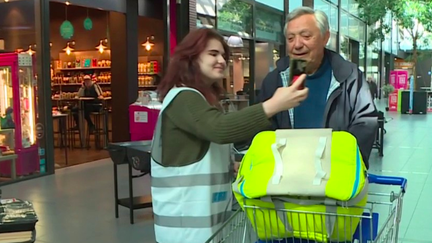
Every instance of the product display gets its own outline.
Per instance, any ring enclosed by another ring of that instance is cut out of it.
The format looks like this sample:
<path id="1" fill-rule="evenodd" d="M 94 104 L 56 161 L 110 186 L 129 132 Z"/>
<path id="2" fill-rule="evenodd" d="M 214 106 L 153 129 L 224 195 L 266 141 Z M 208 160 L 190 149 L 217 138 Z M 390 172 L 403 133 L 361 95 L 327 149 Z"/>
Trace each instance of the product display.
<path id="1" fill-rule="evenodd" d="M 33 57 L 28 54 L 0 54 L 0 63 L 2 63 L 0 67 L 0 113 L 2 117 L 1 122 L 1 129 L 14 129 L 15 144 L 14 148 L 18 157 L 16 164 L 16 173 L 18 176 L 31 174 L 40 170 L 39 165 L 38 146 L 36 138 L 35 123 L 36 117 L 35 113 L 36 107 L 35 108 L 36 97 L 35 93 L 36 83 L 33 66 Z M 3 161 L 0 165 L 0 174 L 4 176 L 10 176 L 12 163 Z M 17 70 L 15 73 L 13 70 Z"/>
<path id="2" fill-rule="evenodd" d="M 95 58 L 91 59 L 81 59 L 83 60 L 78 59 L 74 61 L 64 62 L 61 63 L 60 66 L 65 69 L 80 68 L 85 68 L 106 67 L 110 67 L 111 65 L 111 61 L 109 60 L 99 60 Z"/>
<path id="3" fill-rule="evenodd" d="M 137 101 L 129 106 L 129 125 L 130 129 L 131 141 L 147 140 L 151 140 L 153 136 L 153 133 L 161 107 L 161 103 L 157 99 L 157 93 L 150 91 L 139 91 Z"/>
<path id="4" fill-rule="evenodd" d="M 148 61 L 150 62 L 140 63 L 138 65 L 138 73 L 141 74 L 155 74 L 159 73 L 159 65 L 157 61 Z"/>

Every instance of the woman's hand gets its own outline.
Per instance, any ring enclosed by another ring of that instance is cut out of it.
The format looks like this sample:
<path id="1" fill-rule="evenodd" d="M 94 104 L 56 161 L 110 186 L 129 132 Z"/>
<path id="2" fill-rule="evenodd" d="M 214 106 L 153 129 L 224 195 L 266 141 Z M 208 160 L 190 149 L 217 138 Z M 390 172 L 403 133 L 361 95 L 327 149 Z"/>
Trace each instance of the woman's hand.
<path id="1" fill-rule="evenodd" d="M 268 117 L 271 117 L 279 112 L 293 108 L 298 106 L 301 102 L 307 98 L 308 94 L 308 88 L 301 89 L 306 79 L 306 74 L 302 74 L 290 87 L 282 87 L 277 89 L 272 98 L 264 102 L 263 105 L 264 110 Z"/>
<path id="2" fill-rule="evenodd" d="M 234 162 L 234 177 L 238 177 L 237 176 L 240 166 L 240 162 Z"/>

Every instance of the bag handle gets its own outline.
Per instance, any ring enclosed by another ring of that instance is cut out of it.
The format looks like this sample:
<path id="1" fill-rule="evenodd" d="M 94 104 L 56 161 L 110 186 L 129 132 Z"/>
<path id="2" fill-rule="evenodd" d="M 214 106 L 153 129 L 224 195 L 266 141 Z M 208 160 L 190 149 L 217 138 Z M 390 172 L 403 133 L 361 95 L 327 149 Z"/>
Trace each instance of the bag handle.
<path id="1" fill-rule="evenodd" d="M 275 163 L 275 167 L 274 172 L 272 178 L 272 184 L 276 185 L 279 184 L 282 178 L 284 168 L 283 167 L 283 162 L 282 157 L 279 150 L 282 147 L 286 146 L 287 141 L 286 137 L 285 139 L 276 139 L 276 142 L 270 146 L 273 153 Z"/>
<path id="2" fill-rule="evenodd" d="M 313 182 L 313 185 L 317 186 L 321 185 L 322 181 L 325 177 L 328 174 L 323 170 L 322 165 L 322 157 L 323 157 L 327 142 L 327 137 L 320 137 L 319 140 L 317 148 L 315 154 L 315 165 L 316 175 Z"/>
<path id="3" fill-rule="evenodd" d="M 283 175 L 284 167 L 282 156 L 280 152 L 281 148 L 286 146 L 287 142 L 287 138 L 278 138 L 275 143 L 271 145 L 271 149 L 273 154 L 275 163 L 275 167 L 274 172 L 272 178 L 272 185 L 279 185 Z M 327 137 L 320 137 L 318 145 L 315 154 L 315 166 L 316 174 L 314 179 L 312 183 L 314 185 L 321 185 L 322 181 L 327 174 L 322 167 L 322 159 L 326 146 L 327 141 Z"/>

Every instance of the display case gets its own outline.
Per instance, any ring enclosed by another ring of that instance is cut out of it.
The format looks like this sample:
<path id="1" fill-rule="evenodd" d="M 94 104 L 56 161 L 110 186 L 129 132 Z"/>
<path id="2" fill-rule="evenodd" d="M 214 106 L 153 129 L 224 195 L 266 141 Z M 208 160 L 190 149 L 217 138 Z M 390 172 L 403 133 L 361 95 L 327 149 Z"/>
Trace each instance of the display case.
<path id="1" fill-rule="evenodd" d="M 0 54 L 0 110 L 1 122 L 0 126 L 2 130 L 14 130 L 14 151 L 17 156 L 16 167 L 16 174 L 20 176 L 32 174 L 39 171 L 38 147 L 35 133 L 36 105 L 35 107 L 36 99 L 35 95 L 36 85 L 36 81 L 33 66 L 33 59 L 31 55 L 27 54 L 18 54 L 12 53 L 10 54 Z M 0 174 L 3 176 L 11 176 L 13 162 L 9 163 L 0 163 Z"/>

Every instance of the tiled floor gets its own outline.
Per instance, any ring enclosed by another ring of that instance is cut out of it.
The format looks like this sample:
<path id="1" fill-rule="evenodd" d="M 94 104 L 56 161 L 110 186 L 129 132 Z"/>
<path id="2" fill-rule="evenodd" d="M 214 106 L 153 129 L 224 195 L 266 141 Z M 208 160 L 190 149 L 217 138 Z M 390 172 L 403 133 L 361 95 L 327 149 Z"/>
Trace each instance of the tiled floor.
<path id="1" fill-rule="evenodd" d="M 58 170 L 55 175 L 3 187 L 3 198 L 14 197 L 25 199 L 33 202 L 41 222 L 37 223 L 37 243 L 75 243 L 79 242 L 88 243 L 154 243 L 151 209 L 136 211 L 136 222 L 133 226 L 129 224 L 128 210 L 121 208 L 119 220 L 114 217 L 112 165 L 110 160 L 102 160 L 92 163 Z M 379 174 L 402 176 L 409 179 L 409 187 L 405 198 L 400 235 L 402 243 L 432 242 L 432 226 L 429 222 L 432 218 L 432 177 L 431 173 L 432 165 L 432 115 L 408 115 L 388 114 L 389 121 L 386 125 L 385 149 L 383 158 L 379 158 L 376 150 L 372 151 L 371 172 Z M 144 194 L 149 192 L 149 177 L 137 179 L 135 185 L 137 193 Z M 121 178 L 120 193 L 125 196 L 127 186 L 125 167 L 120 170 Z"/>

